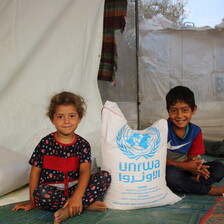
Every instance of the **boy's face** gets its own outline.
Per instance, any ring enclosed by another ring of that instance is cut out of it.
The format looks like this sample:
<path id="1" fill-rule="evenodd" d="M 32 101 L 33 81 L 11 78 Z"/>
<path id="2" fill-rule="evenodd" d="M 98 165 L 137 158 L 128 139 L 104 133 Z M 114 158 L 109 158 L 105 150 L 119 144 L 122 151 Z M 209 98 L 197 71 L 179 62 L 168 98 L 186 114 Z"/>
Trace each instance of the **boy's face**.
<path id="1" fill-rule="evenodd" d="M 78 126 L 79 122 L 80 124 L 81 119 L 78 114 L 75 106 L 71 105 L 58 105 L 56 109 L 53 117 L 52 122 L 55 126 L 57 130 L 58 134 L 60 134 L 64 136 L 67 136 L 74 135 L 74 132 Z"/>
<path id="2" fill-rule="evenodd" d="M 178 102 L 174 105 L 170 106 L 168 113 L 169 113 L 169 117 L 172 122 L 176 128 L 181 129 L 185 129 L 188 123 L 191 121 L 192 115 L 194 115 L 196 111 L 197 107 L 195 106 L 194 110 L 192 111 L 191 107 L 187 104 L 183 102 Z"/>

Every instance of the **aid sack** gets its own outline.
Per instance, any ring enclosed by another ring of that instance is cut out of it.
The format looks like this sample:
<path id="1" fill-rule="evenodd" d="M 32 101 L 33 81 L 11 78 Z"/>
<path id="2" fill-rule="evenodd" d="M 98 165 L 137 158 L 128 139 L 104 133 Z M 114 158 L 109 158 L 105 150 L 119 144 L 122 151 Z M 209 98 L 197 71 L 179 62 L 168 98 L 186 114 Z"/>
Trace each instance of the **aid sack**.
<path id="1" fill-rule="evenodd" d="M 165 179 L 166 158 L 167 148 L 167 121 L 163 119 L 157 121 L 150 127 L 144 130 L 134 130 L 129 127 L 125 118 L 115 102 L 107 101 L 102 110 L 101 148 L 102 152 L 102 169 L 110 172 L 112 180 L 111 184 L 104 198 L 108 208 L 113 209 L 127 210 L 132 209 L 146 208 L 166 205 L 178 202 L 181 198 L 176 195 L 167 187 Z"/>

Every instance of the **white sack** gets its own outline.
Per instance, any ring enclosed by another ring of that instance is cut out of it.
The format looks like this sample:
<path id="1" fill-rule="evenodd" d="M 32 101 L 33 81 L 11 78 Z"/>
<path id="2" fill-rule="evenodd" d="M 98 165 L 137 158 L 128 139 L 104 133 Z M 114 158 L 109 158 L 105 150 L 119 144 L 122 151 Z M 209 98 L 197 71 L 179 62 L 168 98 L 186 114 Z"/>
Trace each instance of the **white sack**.
<path id="1" fill-rule="evenodd" d="M 181 199 L 177 195 L 173 194 L 166 184 L 165 177 L 167 145 L 167 134 L 168 130 L 167 125 L 167 121 L 164 119 L 159 120 L 150 127 L 142 131 L 132 130 L 127 124 L 127 122 L 116 103 L 107 101 L 102 111 L 102 132 L 101 136 L 102 160 L 102 169 L 110 172 L 112 179 L 111 185 L 106 194 L 104 199 L 108 207 L 112 209 L 119 209 L 124 210 L 161 206 L 174 203 Z"/>

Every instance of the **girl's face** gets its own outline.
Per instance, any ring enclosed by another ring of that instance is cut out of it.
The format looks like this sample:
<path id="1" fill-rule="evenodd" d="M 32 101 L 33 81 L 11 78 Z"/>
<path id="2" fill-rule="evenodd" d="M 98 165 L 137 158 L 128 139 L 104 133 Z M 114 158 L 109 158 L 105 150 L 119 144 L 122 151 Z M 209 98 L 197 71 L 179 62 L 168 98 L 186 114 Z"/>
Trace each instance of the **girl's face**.
<path id="1" fill-rule="evenodd" d="M 194 110 L 192 111 L 191 107 L 187 104 L 183 102 L 177 102 L 175 105 L 171 106 L 170 107 L 168 113 L 169 113 L 169 117 L 173 124 L 174 124 L 174 128 L 179 129 L 183 129 L 185 130 L 188 123 L 191 121 L 192 115 L 194 115 L 196 111 L 197 107 L 195 106 Z"/>
<path id="2" fill-rule="evenodd" d="M 80 124 L 81 119 L 78 114 L 75 106 L 73 105 L 58 105 L 56 109 L 53 118 L 52 122 L 55 126 L 58 134 L 65 137 L 66 136 L 72 136 L 74 135 L 74 131 L 77 129 L 79 122 Z"/>

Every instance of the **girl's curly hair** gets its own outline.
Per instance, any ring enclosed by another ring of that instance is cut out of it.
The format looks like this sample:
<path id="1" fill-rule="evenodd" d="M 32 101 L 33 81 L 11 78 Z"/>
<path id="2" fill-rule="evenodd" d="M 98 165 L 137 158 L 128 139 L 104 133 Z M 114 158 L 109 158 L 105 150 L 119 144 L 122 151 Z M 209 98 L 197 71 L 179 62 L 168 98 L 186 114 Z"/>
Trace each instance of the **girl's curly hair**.
<path id="1" fill-rule="evenodd" d="M 62 105 L 74 105 L 80 118 L 84 118 L 83 117 L 86 113 L 86 109 L 87 107 L 84 99 L 82 96 L 69 92 L 64 91 L 62 92 L 57 94 L 53 96 L 50 102 L 50 104 L 48 108 L 47 116 L 52 120 L 56 110 L 57 106 Z"/>

